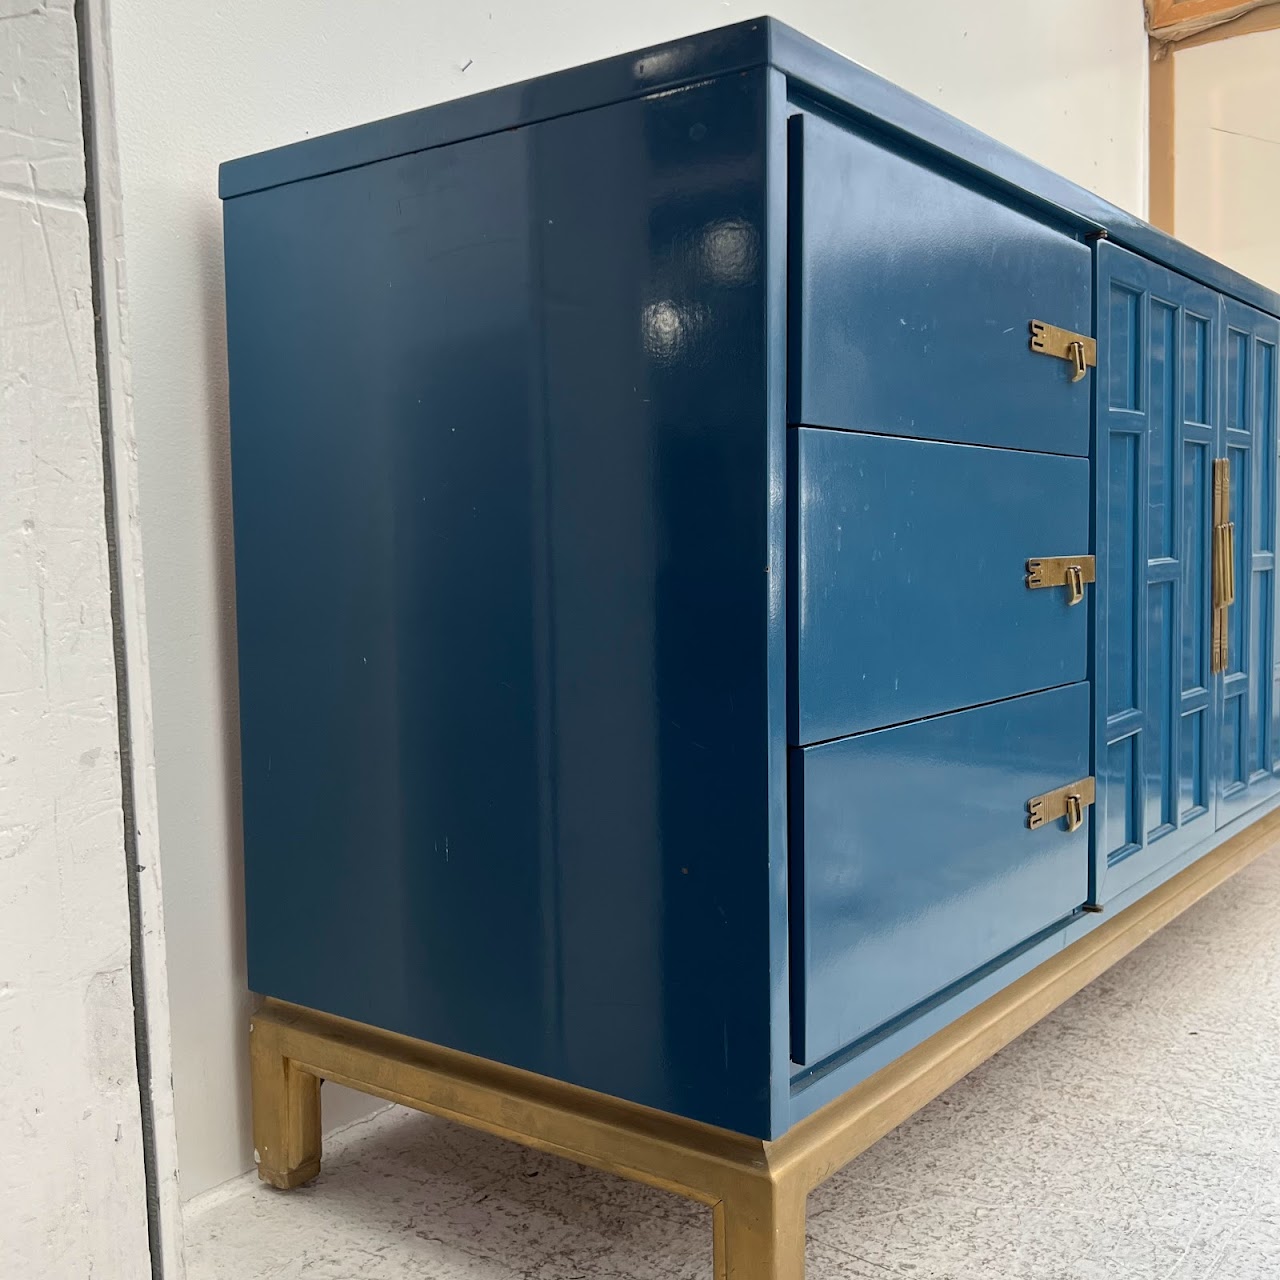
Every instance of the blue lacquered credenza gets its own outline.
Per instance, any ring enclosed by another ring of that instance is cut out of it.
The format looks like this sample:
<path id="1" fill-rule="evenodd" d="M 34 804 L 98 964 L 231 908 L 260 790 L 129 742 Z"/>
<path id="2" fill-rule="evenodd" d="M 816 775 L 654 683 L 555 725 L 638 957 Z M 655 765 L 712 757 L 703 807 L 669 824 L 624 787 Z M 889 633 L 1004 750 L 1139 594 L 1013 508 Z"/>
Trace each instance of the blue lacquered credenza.
<path id="1" fill-rule="evenodd" d="M 336 1079 L 691 1194 L 716 1207 L 718 1266 L 730 1278 L 799 1275 L 805 1190 L 1264 847 L 1280 782 L 1275 587 L 1278 297 L 776 23 L 761 19 L 223 165 L 250 986 L 270 999 L 253 1025 L 255 1128 L 263 1177 L 287 1187 L 319 1170 L 318 1079 Z"/>

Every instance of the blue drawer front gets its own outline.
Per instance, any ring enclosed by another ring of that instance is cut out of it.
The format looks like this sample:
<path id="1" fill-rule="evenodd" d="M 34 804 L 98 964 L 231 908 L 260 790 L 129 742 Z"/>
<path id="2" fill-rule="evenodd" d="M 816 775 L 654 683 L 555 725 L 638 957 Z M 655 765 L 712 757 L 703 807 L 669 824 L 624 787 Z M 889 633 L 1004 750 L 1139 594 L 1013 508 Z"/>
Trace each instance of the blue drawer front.
<path id="1" fill-rule="evenodd" d="M 1086 554 L 1090 549 L 1090 472 L 1085 459 L 804 428 L 795 432 L 799 571 L 797 576 L 798 682 L 792 742 L 811 743 L 1080 680 L 1087 676 L 1088 603 L 1069 606 L 1065 588 L 1028 590 L 1025 561 L 1032 557 Z"/>
<path id="2" fill-rule="evenodd" d="M 1090 441 L 1090 376 L 1073 385 L 1066 361 L 1030 352 L 1028 325 L 1033 318 L 1083 334 L 1092 333 L 1092 267 L 1090 249 L 1067 235 L 877 143 L 810 115 L 792 120 L 791 155 L 792 362 L 789 393 L 791 422 L 1086 456 Z"/>
<path id="3" fill-rule="evenodd" d="M 1081 778 L 1089 773 L 1090 695 L 1084 683 L 805 749 L 793 753 L 793 887 L 793 1053 L 798 1063 L 818 1063 L 1076 910 L 1085 901 L 1089 877 L 1088 822 L 1071 834 L 1060 820 L 1032 831 L 1026 825 L 1026 800 Z"/>

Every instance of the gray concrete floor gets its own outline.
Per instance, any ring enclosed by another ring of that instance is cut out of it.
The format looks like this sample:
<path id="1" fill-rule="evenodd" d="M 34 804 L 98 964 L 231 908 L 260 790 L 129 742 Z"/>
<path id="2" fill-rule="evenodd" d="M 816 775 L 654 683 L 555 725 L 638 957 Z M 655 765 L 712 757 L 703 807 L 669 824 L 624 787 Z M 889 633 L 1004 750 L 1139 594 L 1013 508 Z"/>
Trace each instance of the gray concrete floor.
<path id="1" fill-rule="evenodd" d="M 1023 1037 L 930 1105 L 809 1198 L 808 1280 L 1210 1280 L 1280 1280 L 1280 852 L 1272 852 L 1223 886 Z M 710 1214 L 679 1199 L 413 1113 L 392 1108 L 328 1143 L 323 1175 L 308 1188 L 280 1194 L 246 1178 L 189 1205 L 187 1247 L 190 1280 L 691 1280 L 711 1276 Z"/>

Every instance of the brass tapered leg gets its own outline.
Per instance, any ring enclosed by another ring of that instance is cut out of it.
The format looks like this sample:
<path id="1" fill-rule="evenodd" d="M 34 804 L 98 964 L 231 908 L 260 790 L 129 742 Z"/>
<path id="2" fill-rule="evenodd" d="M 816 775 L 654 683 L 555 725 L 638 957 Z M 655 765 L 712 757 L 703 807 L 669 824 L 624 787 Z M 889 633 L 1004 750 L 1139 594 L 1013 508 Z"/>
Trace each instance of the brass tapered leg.
<path id="1" fill-rule="evenodd" d="M 797 1177 L 763 1172 L 736 1179 L 721 1202 L 714 1207 L 715 1280 L 805 1280 L 806 1189 Z"/>
<path id="2" fill-rule="evenodd" d="M 252 1124 L 255 1153 L 260 1179 L 280 1189 L 291 1189 L 312 1180 L 320 1172 L 321 1146 L 320 1079 L 297 1068 L 282 1052 L 278 1034 L 269 1022 L 255 1020 L 250 1026 Z"/>

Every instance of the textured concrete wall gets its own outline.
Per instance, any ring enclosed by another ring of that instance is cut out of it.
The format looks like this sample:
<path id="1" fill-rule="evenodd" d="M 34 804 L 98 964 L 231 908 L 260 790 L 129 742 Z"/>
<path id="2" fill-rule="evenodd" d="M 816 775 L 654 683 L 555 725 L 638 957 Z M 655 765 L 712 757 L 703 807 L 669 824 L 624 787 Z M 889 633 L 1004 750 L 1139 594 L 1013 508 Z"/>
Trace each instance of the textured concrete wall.
<path id="1" fill-rule="evenodd" d="M 130 952 L 103 484 L 75 23 L 71 0 L 0 0 L 0 1207 L 0 1272 L 6 1276 L 74 1280 L 132 1280 L 150 1275 L 129 963 Z"/>

